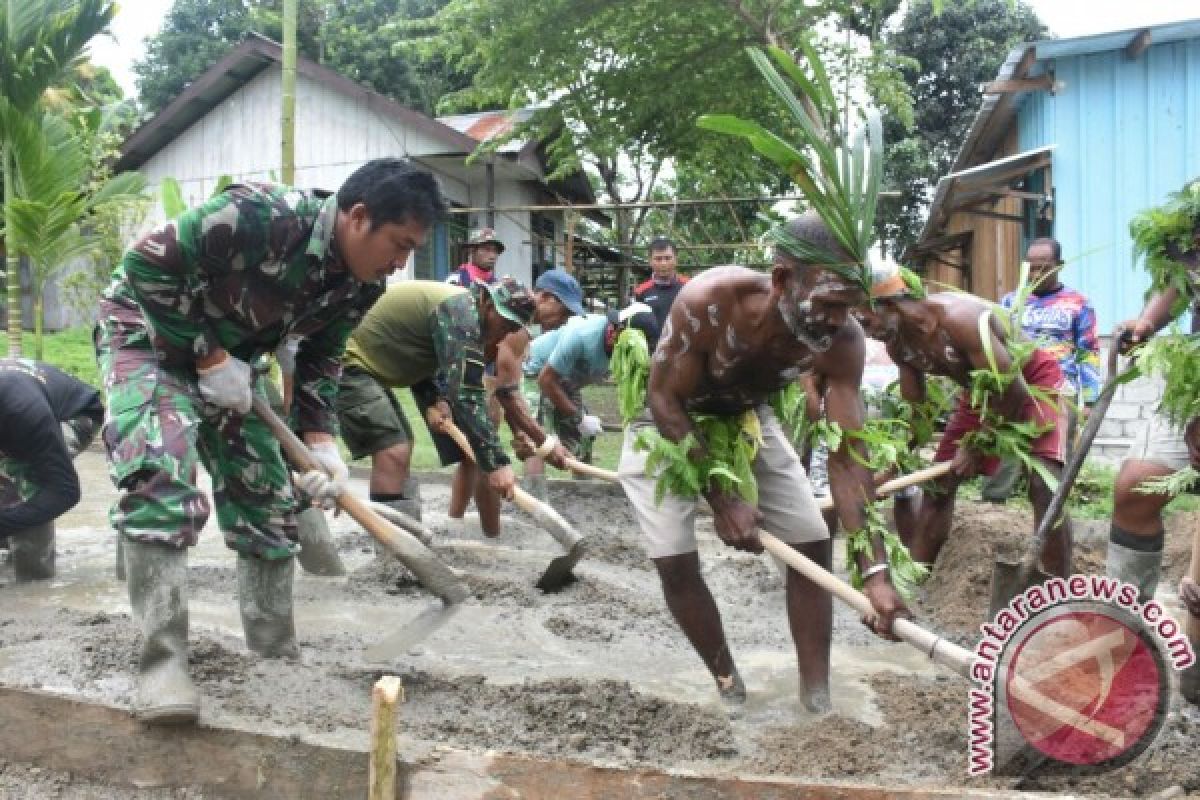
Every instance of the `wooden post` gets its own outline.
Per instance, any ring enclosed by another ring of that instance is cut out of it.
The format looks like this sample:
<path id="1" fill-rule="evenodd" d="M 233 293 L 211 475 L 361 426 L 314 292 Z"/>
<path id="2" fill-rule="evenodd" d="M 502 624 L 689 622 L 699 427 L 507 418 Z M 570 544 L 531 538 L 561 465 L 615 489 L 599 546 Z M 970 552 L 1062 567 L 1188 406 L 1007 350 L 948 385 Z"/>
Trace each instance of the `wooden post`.
<path id="1" fill-rule="evenodd" d="M 382 676 L 375 684 L 372 691 L 372 706 L 373 712 L 370 735 L 371 741 L 369 775 L 369 791 L 368 800 L 394 800 L 396 791 L 396 704 L 403 701 L 403 689 L 399 676 Z"/>
<path id="2" fill-rule="evenodd" d="M 564 256 L 564 270 L 569 273 L 574 273 L 573 253 L 574 243 L 574 233 L 577 215 L 567 210 L 566 215 L 565 249 Z"/>
<path id="3" fill-rule="evenodd" d="M 297 52 L 297 8 L 298 0 L 285 0 L 283 8 L 283 28 L 281 106 L 281 182 L 288 185 L 295 185 L 295 103 Z"/>

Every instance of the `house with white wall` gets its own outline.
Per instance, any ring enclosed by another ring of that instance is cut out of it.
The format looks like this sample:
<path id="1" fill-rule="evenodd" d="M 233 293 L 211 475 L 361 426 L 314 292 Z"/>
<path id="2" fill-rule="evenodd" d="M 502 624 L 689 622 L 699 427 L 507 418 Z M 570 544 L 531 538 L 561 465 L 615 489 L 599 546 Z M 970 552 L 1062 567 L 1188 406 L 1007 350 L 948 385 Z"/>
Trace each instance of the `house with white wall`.
<path id="1" fill-rule="evenodd" d="M 480 210 L 451 216 L 436 225 L 425 248 L 415 254 L 403 276 L 442 280 L 459 262 L 468 229 L 491 224 L 506 247 L 496 268 L 526 282 L 563 261 L 564 215 L 560 210 L 532 211 L 524 207 L 592 204 L 596 200 L 582 172 L 560 181 L 548 181 L 546 166 L 537 142 L 510 141 L 491 154 L 467 161 L 482 141 L 507 132 L 518 117 L 509 112 L 493 112 L 436 119 L 402 105 L 308 59 L 296 59 L 295 185 L 336 190 L 347 176 L 365 161 L 380 157 L 406 157 L 428 168 L 438 177 L 447 200 L 455 208 Z M 207 199 L 223 175 L 236 181 L 279 180 L 281 145 L 282 47 L 269 39 L 252 35 L 190 84 L 173 102 L 137 129 L 124 141 L 116 169 L 142 171 L 153 192 L 167 176 L 177 180 L 189 206 Z"/>

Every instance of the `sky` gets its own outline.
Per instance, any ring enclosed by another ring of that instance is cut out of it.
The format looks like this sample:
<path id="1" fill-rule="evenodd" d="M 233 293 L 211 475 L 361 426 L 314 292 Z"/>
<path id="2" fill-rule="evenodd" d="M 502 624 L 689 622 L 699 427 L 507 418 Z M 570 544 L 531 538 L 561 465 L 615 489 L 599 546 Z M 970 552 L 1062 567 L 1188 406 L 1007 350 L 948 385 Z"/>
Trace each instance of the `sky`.
<path id="1" fill-rule="evenodd" d="M 1159 24 L 1183 19 L 1200 18 L 1200 5 L 1193 0 L 1146 0 L 1142 2 L 1127 0 L 1027 0 L 1050 30 L 1059 37 L 1072 37 Z M 136 92 L 132 63 L 144 53 L 144 39 L 157 32 L 173 0 L 123 0 L 111 29 L 113 36 L 99 37 L 91 44 L 93 62 L 109 68 L 128 96 Z"/>

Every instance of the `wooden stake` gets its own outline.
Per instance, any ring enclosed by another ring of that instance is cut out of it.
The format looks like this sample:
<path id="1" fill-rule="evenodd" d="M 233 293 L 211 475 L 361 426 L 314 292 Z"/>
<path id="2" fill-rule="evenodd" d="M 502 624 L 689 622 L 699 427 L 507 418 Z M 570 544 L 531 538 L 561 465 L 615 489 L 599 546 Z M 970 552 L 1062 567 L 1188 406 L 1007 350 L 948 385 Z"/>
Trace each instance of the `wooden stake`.
<path id="1" fill-rule="evenodd" d="M 403 701 L 403 689 L 400 677 L 382 676 L 375 684 L 372 691 L 372 705 L 373 713 L 370 732 L 371 740 L 369 775 L 369 800 L 394 800 L 396 793 L 396 704 Z"/>

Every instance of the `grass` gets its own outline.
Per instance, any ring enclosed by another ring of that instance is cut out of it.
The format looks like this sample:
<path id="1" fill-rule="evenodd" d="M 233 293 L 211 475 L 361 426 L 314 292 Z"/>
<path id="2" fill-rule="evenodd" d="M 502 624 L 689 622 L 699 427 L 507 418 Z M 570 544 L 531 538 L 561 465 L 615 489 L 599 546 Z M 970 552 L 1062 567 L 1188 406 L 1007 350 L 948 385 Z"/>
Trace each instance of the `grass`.
<path id="1" fill-rule="evenodd" d="M 101 388 L 90 327 L 78 327 L 43 335 L 44 351 L 42 360 L 55 366 L 93 386 Z M 25 332 L 22 341 L 22 356 L 33 359 L 35 350 L 33 333 Z M 8 356 L 8 339 L 0 335 L 0 356 Z"/>
<path id="2" fill-rule="evenodd" d="M 96 387 L 101 385 L 95 360 L 91 328 L 80 327 L 46 334 L 44 338 L 44 360 Z M 1112 488 L 1116 472 L 1114 468 L 1090 464 L 1083 468 L 1074 488 L 1069 508 L 1073 515 L 1082 519 L 1106 519 L 1112 516 Z M 397 396 L 415 431 L 416 441 L 413 457 L 414 469 L 421 471 L 443 470 L 410 392 L 398 391 Z M 611 384 L 588 386 L 584 390 L 585 402 L 591 412 L 610 422 L 618 420 L 616 390 Z M 592 458 L 596 465 L 611 470 L 616 468 L 623 438 L 620 433 L 604 433 L 597 439 Z M 1200 495 L 1185 494 L 1178 497 L 1167 506 L 1167 513 L 1200 511 Z M 26 357 L 32 357 L 34 346 L 32 333 L 26 333 L 23 338 L 23 352 Z M 1014 506 L 1027 508 L 1029 503 L 1021 487 L 1010 501 Z M 964 496 L 978 498 L 980 481 L 976 479 L 966 484 L 968 488 Z M 0 355 L 7 355 L 7 339 L 0 336 Z M 547 473 L 555 477 L 565 477 L 565 473 L 549 468 Z M 505 425 L 502 437 L 507 443 L 510 435 Z"/>

